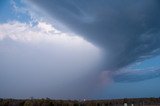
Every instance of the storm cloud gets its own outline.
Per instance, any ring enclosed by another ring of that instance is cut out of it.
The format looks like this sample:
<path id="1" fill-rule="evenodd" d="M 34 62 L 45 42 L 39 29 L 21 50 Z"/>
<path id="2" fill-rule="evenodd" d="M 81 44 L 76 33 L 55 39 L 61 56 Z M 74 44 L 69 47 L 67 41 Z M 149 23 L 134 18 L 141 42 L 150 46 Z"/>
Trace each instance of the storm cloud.
<path id="1" fill-rule="evenodd" d="M 120 1 L 116 0 L 117 1 L 109 0 L 54 0 L 50 1 L 38 0 L 33 0 L 29 1 L 37 5 L 53 18 L 64 24 L 66 26 L 72 31 L 85 38 L 85 39 L 103 49 L 106 54 L 100 70 L 112 71 L 113 72 L 117 71 L 131 64 L 159 55 L 160 51 L 160 42 L 159 44 L 160 38 L 160 11 L 159 13 L 160 6 L 160 2 L 157 0 L 130 0 L 132 1 L 124 0 Z M 151 77 L 147 77 L 146 79 L 153 78 Z M 137 75 L 137 79 L 139 78 Z M 121 81 L 121 79 L 118 80 Z"/>
<path id="2" fill-rule="evenodd" d="M 0 95 L 1 97 L 10 98 L 10 97 L 15 98 L 27 98 L 32 96 L 37 98 L 44 97 L 48 97 L 58 99 L 62 98 L 71 99 L 76 99 L 84 97 L 87 97 L 91 90 L 90 90 L 94 83 L 91 79 L 95 75 L 96 71 L 95 69 L 99 63 L 101 59 L 101 51 L 96 47 L 90 43 L 79 37 L 75 35 L 68 33 L 64 33 L 56 29 L 51 25 L 45 22 L 40 21 L 34 26 L 28 24 L 15 21 L 5 23 L 0 25 L 0 59 L 1 57 L 0 64 L 1 69 L 0 72 L 0 84 L 1 82 Z"/>
<path id="3" fill-rule="evenodd" d="M 3 6 L 11 8 L 0 8 L 3 14 L 0 14 L 0 41 L 0 81 L 1 85 L 0 92 L 0 96 L 3 97 L 24 98 L 32 96 L 37 98 L 46 97 L 57 99 L 82 99 L 97 96 L 102 91 L 103 95 L 106 93 L 111 97 L 131 97 L 130 93 L 144 96 L 145 94 L 152 95 L 158 95 L 159 87 L 156 77 L 160 77 L 160 67 L 158 63 L 160 60 L 160 3 L 158 0 L 113 0 L 35 0 L 23 0 L 21 1 L 11 0 L 11 5 Z M 148 93 L 150 89 L 143 89 L 147 87 L 151 85 L 152 92 Z M 108 94 L 105 88 L 109 88 L 109 84 L 111 87 Z M 152 59 L 153 59 L 151 63 L 145 61 Z M 147 79 L 153 79 L 154 84 Z M 153 65 L 153 62 L 157 62 L 157 65 Z M 143 64 L 141 67 L 137 64 Z M 145 87 L 142 84 L 146 82 Z M 126 94 L 120 91 L 126 91 Z M 143 65 L 144 61 L 147 65 Z M 141 93 L 142 88 L 144 92 Z"/>

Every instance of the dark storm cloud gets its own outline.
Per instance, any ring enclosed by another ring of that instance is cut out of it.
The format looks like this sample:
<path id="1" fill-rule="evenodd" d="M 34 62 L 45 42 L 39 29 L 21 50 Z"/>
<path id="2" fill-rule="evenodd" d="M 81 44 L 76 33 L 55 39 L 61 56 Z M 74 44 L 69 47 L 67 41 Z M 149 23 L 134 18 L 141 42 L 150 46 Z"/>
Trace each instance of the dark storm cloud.
<path id="1" fill-rule="evenodd" d="M 64 24 L 73 31 L 78 34 L 82 36 L 89 41 L 104 49 L 108 54 L 105 59 L 102 70 L 112 71 L 116 71 L 138 61 L 141 61 L 145 59 L 159 54 L 160 52 L 159 47 L 160 49 L 160 4 L 159 0 L 120 0 L 122 1 L 116 0 L 59 0 L 30 0 L 41 8 L 45 10 L 50 16 Z M 127 75 L 123 75 L 114 80 L 120 79 L 119 80 L 124 79 L 128 80 Z M 149 76 L 138 80 L 149 79 Z"/>
<path id="2" fill-rule="evenodd" d="M 160 69 L 152 69 L 148 70 L 135 70 L 122 73 L 117 73 L 119 74 L 115 75 L 114 80 L 117 82 L 131 82 L 144 81 L 144 80 L 156 78 L 160 76 Z"/>

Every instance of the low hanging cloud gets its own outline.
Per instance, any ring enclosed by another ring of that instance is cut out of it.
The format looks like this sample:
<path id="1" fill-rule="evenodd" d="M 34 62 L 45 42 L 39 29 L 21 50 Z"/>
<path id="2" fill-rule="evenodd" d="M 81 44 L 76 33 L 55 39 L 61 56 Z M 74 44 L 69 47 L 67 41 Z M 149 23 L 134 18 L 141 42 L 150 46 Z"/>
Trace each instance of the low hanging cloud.
<path id="1" fill-rule="evenodd" d="M 93 85 L 91 80 L 96 72 L 95 68 L 101 60 L 101 50 L 95 46 L 74 34 L 68 33 L 64 33 L 54 28 L 53 25 L 40 21 L 36 25 L 32 25 L 15 21 L 11 21 L 11 22 L 0 24 L 0 59 L 1 57 L 0 64 L 1 69 L 0 72 L 0 78 L 1 88 L 0 93 L 1 97 L 25 98 L 33 96 L 34 97 L 40 97 L 63 98 L 70 99 L 77 98 L 77 99 L 88 95 L 89 91 L 88 91 Z"/>
<path id="2" fill-rule="evenodd" d="M 54 19 L 62 23 L 66 26 L 72 31 L 83 37 L 94 44 L 103 49 L 106 54 L 106 57 L 104 57 L 104 62 L 100 65 L 102 65 L 100 71 L 109 71 L 113 74 L 115 81 L 120 82 L 125 82 L 124 80 L 131 82 L 134 81 L 139 81 L 157 77 L 159 77 L 159 74 L 157 75 L 159 69 L 154 71 L 151 76 L 149 71 L 143 70 L 149 73 L 140 75 L 136 74 L 132 74 L 129 70 L 128 74 L 121 74 L 119 71 L 119 74 L 116 74 L 118 70 L 120 70 L 130 65 L 158 55 L 160 54 L 160 12 L 159 13 L 160 6 L 160 2 L 157 0 L 134 0 L 130 1 L 126 0 L 121 1 L 115 0 L 117 1 L 109 0 L 54 0 L 50 1 L 38 0 L 30 0 L 30 5 L 36 5 L 46 13 Z M 128 79 L 131 77 L 132 80 Z"/>

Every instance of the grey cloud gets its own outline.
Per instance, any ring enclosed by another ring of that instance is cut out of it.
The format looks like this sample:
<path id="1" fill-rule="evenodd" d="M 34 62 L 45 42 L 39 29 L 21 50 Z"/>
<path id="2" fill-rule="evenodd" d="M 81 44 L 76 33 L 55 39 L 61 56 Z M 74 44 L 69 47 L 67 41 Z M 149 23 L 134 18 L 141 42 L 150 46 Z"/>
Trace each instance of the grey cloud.
<path id="1" fill-rule="evenodd" d="M 1 82 L 0 95 L 1 97 L 10 98 L 27 98 L 32 96 L 36 98 L 47 97 L 58 99 L 77 99 L 89 96 L 89 94 L 91 91 L 91 87 L 93 86 L 92 79 L 94 68 L 90 66 L 97 63 L 94 61 L 95 57 L 93 56 L 88 56 L 84 58 L 83 56 L 86 56 L 88 51 L 83 50 L 83 53 L 76 50 L 72 48 L 73 51 L 67 50 L 70 48 L 61 48 L 59 45 L 57 48 L 50 44 L 51 48 L 47 46 L 49 45 L 41 44 L 37 46 L 31 44 L 27 44 L 18 42 L 8 39 L 7 39 L 0 42 L 0 59 L 1 57 L 0 66 L 1 67 L 0 74 L 0 84 Z M 90 70 L 93 70 L 91 75 Z"/>
<path id="2" fill-rule="evenodd" d="M 114 79 L 116 82 L 125 82 L 125 83 L 129 82 L 133 82 L 142 81 L 155 78 L 160 77 L 160 69 L 159 68 L 157 69 L 147 69 L 143 70 L 145 69 L 141 70 L 143 69 L 139 70 L 135 70 L 119 73 L 115 74 Z"/>
<path id="3" fill-rule="evenodd" d="M 131 1 L 125 0 L 120 1 L 118 0 L 78 0 L 44 0 L 33 0 L 30 2 L 34 3 L 47 12 L 51 16 L 55 19 L 60 21 L 73 31 L 78 34 L 82 36 L 89 41 L 104 49 L 108 54 L 104 59 L 104 63 L 102 65 L 100 70 L 116 71 L 138 61 L 143 61 L 143 60 L 160 54 L 160 49 L 159 51 L 160 45 L 160 19 L 160 4 L 159 0 L 129 0 Z M 151 77 L 147 77 L 138 80 L 149 79 Z M 125 75 L 120 76 L 128 79 Z M 117 81 L 118 78 L 114 80 Z"/>

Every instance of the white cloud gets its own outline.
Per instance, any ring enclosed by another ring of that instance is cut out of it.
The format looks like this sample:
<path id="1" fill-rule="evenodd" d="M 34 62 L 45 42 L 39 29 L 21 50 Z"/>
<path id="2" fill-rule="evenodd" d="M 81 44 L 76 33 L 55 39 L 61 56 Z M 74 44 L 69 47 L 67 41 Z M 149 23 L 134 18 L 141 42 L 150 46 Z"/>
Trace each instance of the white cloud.
<path id="1" fill-rule="evenodd" d="M 1 75 L 0 76 L 2 85 L 5 89 L 1 89 L 0 93 L 5 96 L 6 89 L 8 89 L 10 93 L 9 97 L 12 97 L 10 90 L 11 91 L 15 92 L 17 96 L 22 90 L 21 94 L 24 97 L 32 96 L 45 97 L 54 97 L 52 96 L 61 97 L 67 97 L 71 96 L 80 97 L 81 94 L 84 94 L 93 86 L 89 83 L 92 78 L 94 73 L 96 73 L 96 69 L 101 60 L 102 56 L 101 54 L 101 50 L 93 45 L 82 38 L 73 34 L 65 33 L 56 29 L 51 25 L 43 21 L 38 22 L 38 24 L 33 26 L 28 24 L 15 21 L 4 23 L 5 24 L 0 24 L 0 57 L 4 59 L 0 59 L 0 66 L 2 70 L 0 70 Z M 32 95 L 30 95 L 28 89 L 30 89 Z M 73 86 L 78 83 L 80 84 L 77 86 Z M 16 83 L 11 82 L 16 80 Z M 34 91 L 36 88 L 37 94 Z M 33 86 L 27 86 L 28 84 Z"/>
<path id="2" fill-rule="evenodd" d="M 78 54 L 81 57 L 86 58 L 90 58 L 89 62 L 90 61 L 95 60 L 99 58 L 100 58 L 101 52 L 101 50 L 95 46 L 88 42 L 82 38 L 73 34 L 65 33 L 62 32 L 56 29 L 51 25 L 45 22 L 38 22 L 38 24 L 34 26 L 24 23 L 19 23 L 21 22 L 13 21 L 15 22 L 11 22 L 5 23 L 0 25 L 0 41 L 5 41 L 5 39 L 9 39 L 15 42 L 19 43 L 23 43 L 28 45 L 35 46 L 41 49 L 42 48 L 47 48 L 53 51 L 63 52 L 65 52 L 61 54 L 68 54 L 68 56 L 72 56 L 71 57 Z"/>
<path id="3" fill-rule="evenodd" d="M 82 38 L 73 34 L 65 33 L 62 32 L 54 28 L 52 25 L 45 22 L 38 22 L 38 24 L 34 26 L 29 25 L 25 23 L 21 23 L 16 21 L 12 21 L 12 22 L 5 23 L 0 25 L 0 40 L 3 40 L 7 38 L 11 39 L 15 41 L 27 43 L 43 43 L 58 44 L 72 46 L 81 46 L 86 47 L 90 46 L 91 48 L 98 49 L 90 43 L 86 41 Z"/>
<path id="4" fill-rule="evenodd" d="M 52 21 L 53 23 L 50 23 L 48 17 L 45 21 L 45 17 L 39 17 L 36 11 L 31 11 L 30 8 L 22 7 L 18 7 L 13 0 L 12 5 L 17 15 L 24 14 L 30 16 L 31 21 L 26 23 L 18 21 L 11 21 L 6 23 L 0 24 L 0 66 L 2 70 L 0 70 L 0 82 L 3 87 L 0 91 L 1 95 L 7 98 L 7 94 L 4 93 L 8 91 L 9 97 L 17 97 L 23 94 L 23 97 L 27 97 L 31 96 L 38 97 L 71 98 L 78 97 L 79 99 L 81 95 L 88 95 L 88 93 L 94 85 L 92 81 L 93 77 L 99 70 L 99 65 L 102 59 L 102 53 L 100 49 L 94 45 L 87 41 L 81 37 L 73 33 L 69 33 L 68 30 L 64 32 L 56 28 L 61 24 L 58 23 L 52 24 L 56 21 Z M 33 8 L 37 7 L 32 7 Z"/>

